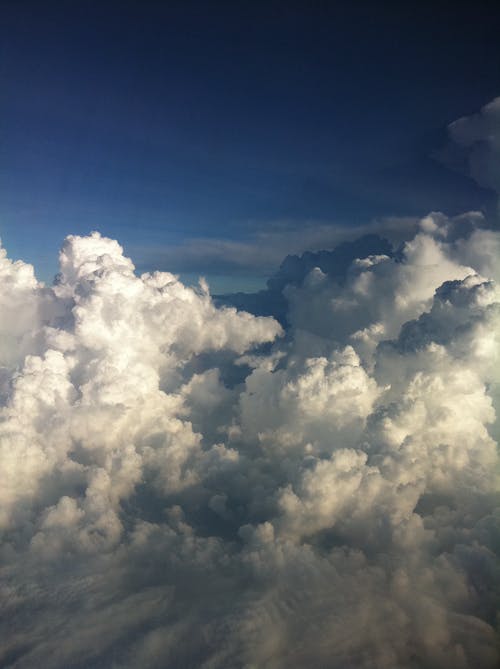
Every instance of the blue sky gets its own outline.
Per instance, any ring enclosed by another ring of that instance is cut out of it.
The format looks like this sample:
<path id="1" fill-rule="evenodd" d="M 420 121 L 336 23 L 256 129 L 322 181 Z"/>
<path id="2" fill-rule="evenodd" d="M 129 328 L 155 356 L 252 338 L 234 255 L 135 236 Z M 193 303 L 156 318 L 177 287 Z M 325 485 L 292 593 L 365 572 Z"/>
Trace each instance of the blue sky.
<path id="1" fill-rule="evenodd" d="M 0 234 L 11 255 L 33 262 L 44 280 L 56 272 L 56 251 L 67 234 L 97 230 L 120 241 L 140 270 L 158 268 L 179 272 L 188 279 L 203 272 L 216 289 L 253 289 L 262 282 L 280 254 L 299 248 L 302 231 L 305 248 L 317 230 L 365 225 L 376 218 L 421 216 L 433 209 L 453 215 L 470 208 L 494 212 L 495 194 L 461 173 L 447 168 L 435 157 L 446 141 L 446 126 L 459 117 L 473 113 L 500 93 L 499 12 L 493 3 L 421 3 L 412 9 L 405 3 L 305 3 L 283 2 L 193 3 L 121 2 L 31 3 L 3 3 L 0 31 Z M 261 260 L 240 261 L 249 246 L 263 247 Z M 216 246 L 220 252 L 203 254 Z M 286 248 L 291 237 L 296 246 Z"/>

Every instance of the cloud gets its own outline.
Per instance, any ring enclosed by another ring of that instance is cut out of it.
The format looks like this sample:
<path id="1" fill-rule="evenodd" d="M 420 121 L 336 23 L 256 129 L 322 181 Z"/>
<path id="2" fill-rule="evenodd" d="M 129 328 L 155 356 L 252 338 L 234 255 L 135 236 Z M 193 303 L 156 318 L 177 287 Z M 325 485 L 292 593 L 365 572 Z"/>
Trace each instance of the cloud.
<path id="1" fill-rule="evenodd" d="M 448 132 L 451 142 L 440 155 L 440 159 L 446 164 L 467 173 L 481 186 L 491 189 L 500 195 L 500 97 L 497 97 L 484 106 L 479 112 L 459 118 L 448 126 Z"/>
<path id="2" fill-rule="evenodd" d="M 452 139 L 460 146 L 469 149 L 469 165 L 472 177 L 480 184 L 492 188 L 498 192 L 500 187 L 500 97 L 494 99 L 482 108 L 478 113 L 458 119 L 449 126 L 449 132 Z"/>
<path id="3" fill-rule="evenodd" d="M 60 254 L 60 274 L 52 287 L 38 283 L 30 266 L 1 257 L 0 418 L 0 516 L 2 569 L 0 573 L 0 665 L 19 668 L 146 667 L 372 667 L 493 669 L 499 662 L 496 614 L 500 602 L 498 414 L 500 407 L 500 297 L 496 256 L 500 238 L 475 213 L 453 219 L 430 213 L 400 248 L 373 237 L 328 254 L 309 254 L 292 262 L 275 277 L 289 316 L 286 333 L 274 319 L 214 305 L 205 284 L 190 289 L 168 272 L 137 274 L 117 242 L 99 236 L 67 237 Z"/>
<path id="4" fill-rule="evenodd" d="M 464 253 L 472 253 L 475 246 L 468 240 L 473 235 L 476 244 L 481 243 L 491 249 L 484 248 L 479 252 L 481 257 L 490 256 L 490 271 L 494 272 L 495 243 L 496 235 L 476 234 L 487 229 L 483 213 L 473 211 L 448 219 L 442 214 L 435 212 L 420 221 L 409 239 L 401 241 L 394 237 L 386 227 L 389 239 L 373 233 L 364 234 L 356 239 L 338 243 L 333 249 L 287 256 L 267 283 L 267 289 L 255 294 L 236 293 L 220 296 L 219 303 L 233 305 L 260 315 L 274 315 L 283 325 L 300 317 L 299 312 L 307 309 L 321 315 L 321 321 L 318 325 L 318 334 L 322 327 L 329 332 L 343 327 L 349 329 L 351 325 L 348 314 L 348 301 L 363 312 L 363 318 L 382 333 L 381 323 L 370 321 L 374 316 L 369 311 L 375 307 L 378 298 L 372 293 L 378 291 L 382 294 L 391 295 L 382 285 L 381 281 L 376 281 L 372 292 L 368 286 L 375 276 L 382 277 L 386 260 L 390 280 L 395 282 L 413 280 L 409 274 L 413 271 L 421 281 L 428 281 L 432 289 L 439 278 L 439 264 L 447 260 L 439 257 L 439 238 L 445 238 L 450 242 L 464 240 Z M 310 300 L 318 300 L 322 285 L 325 291 L 326 299 L 330 300 L 333 290 L 343 296 L 322 311 Z M 408 262 L 399 267 L 402 249 L 406 249 L 407 260 L 413 254 L 422 255 L 414 262 Z M 434 234 L 438 240 L 435 244 L 429 239 L 417 234 L 419 230 Z M 421 264 L 427 262 L 430 272 L 423 272 L 416 268 L 410 269 L 415 263 Z M 424 259 L 424 249 L 418 249 L 419 244 L 426 244 L 428 259 Z M 309 322 L 305 329 L 312 331 L 313 325 Z M 348 297 L 350 284 L 354 293 Z M 398 263 L 397 270 L 393 272 L 394 262 Z M 365 302 L 361 303 L 362 294 L 366 295 Z M 309 299 L 304 299 L 305 292 L 309 292 Z M 309 319 L 311 315 L 304 313 L 304 318 Z M 332 317 L 336 321 L 334 327 L 331 321 Z M 435 257 L 431 257 L 434 247 Z M 294 294 L 299 296 L 295 301 Z"/>
<path id="5" fill-rule="evenodd" d="M 268 222 L 243 240 L 234 240 L 209 238 L 191 239 L 182 244 L 150 248 L 138 245 L 132 249 L 140 267 L 151 267 L 166 268 L 174 272 L 191 272 L 211 274 L 227 274 L 231 276 L 246 275 L 259 276 L 264 278 L 275 272 L 286 255 L 332 248 L 343 242 L 354 241 L 366 234 L 378 234 L 387 238 L 397 245 L 413 236 L 418 226 L 418 219 L 410 217 L 404 218 L 389 217 L 358 226 L 345 226 L 329 222 L 307 221 L 296 222 L 292 221 Z"/>

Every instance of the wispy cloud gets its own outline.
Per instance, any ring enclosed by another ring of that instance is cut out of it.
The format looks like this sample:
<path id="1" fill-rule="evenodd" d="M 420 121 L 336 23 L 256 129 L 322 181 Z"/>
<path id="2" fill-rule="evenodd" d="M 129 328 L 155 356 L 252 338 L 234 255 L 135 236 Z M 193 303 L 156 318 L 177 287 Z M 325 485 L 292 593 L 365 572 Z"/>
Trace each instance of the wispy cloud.
<path id="1" fill-rule="evenodd" d="M 394 217 L 377 220 L 364 225 L 354 226 L 345 226 L 324 222 L 304 222 L 286 221 L 270 222 L 260 225 L 256 231 L 242 240 L 234 240 L 219 238 L 192 238 L 181 244 L 165 246 L 158 245 L 154 247 L 132 246 L 131 249 L 139 269 L 156 268 L 177 272 L 185 272 L 243 274 L 250 274 L 266 277 L 275 272 L 286 255 L 331 248 L 344 241 L 354 240 L 367 233 L 374 233 L 386 237 L 397 245 L 413 236 L 418 226 L 418 219 L 413 217 L 402 218 Z"/>

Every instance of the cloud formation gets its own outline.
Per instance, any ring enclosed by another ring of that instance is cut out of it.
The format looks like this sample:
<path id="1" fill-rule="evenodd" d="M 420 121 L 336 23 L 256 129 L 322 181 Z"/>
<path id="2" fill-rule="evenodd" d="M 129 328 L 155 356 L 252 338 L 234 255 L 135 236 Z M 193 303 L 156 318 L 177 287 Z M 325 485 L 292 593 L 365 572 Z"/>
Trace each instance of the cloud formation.
<path id="1" fill-rule="evenodd" d="M 378 234 L 388 239 L 396 245 L 413 237 L 418 227 L 418 217 L 388 217 L 357 226 L 345 225 L 322 221 L 269 221 L 262 225 L 252 224 L 250 233 L 247 238 L 236 240 L 209 238 L 190 238 L 184 243 L 176 245 L 148 247 L 139 245 L 133 248 L 134 255 L 143 267 L 167 268 L 175 272 L 202 272 L 213 275 L 227 275 L 229 279 L 239 276 L 258 276 L 264 279 L 273 273 L 287 254 L 301 254 L 305 252 L 332 248 L 344 242 L 353 242 L 363 236 L 373 234 L 374 227 Z"/>
<path id="2" fill-rule="evenodd" d="M 498 191 L 500 182 L 500 96 L 487 104 L 477 113 L 463 117 L 453 122 L 448 128 L 450 136 L 457 145 L 469 151 L 468 161 L 471 175 L 479 184 Z"/>
<path id="3" fill-rule="evenodd" d="M 483 228 L 478 213 L 452 219 L 433 213 L 421 221 L 416 235 L 399 250 L 381 249 L 379 239 L 340 267 L 300 267 L 294 279 L 279 285 L 288 310 L 286 333 L 276 320 L 214 305 L 205 284 L 187 289 L 169 272 L 138 275 L 117 242 L 99 236 L 68 237 L 60 253 L 60 274 L 51 288 L 37 282 L 30 266 L 1 257 L 0 332 L 0 466 L 1 590 L 0 665 L 28 668 L 284 667 L 494 669 L 499 660 L 496 612 L 500 601 L 500 524 L 498 451 L 500 394 L 500 295 L 497 263 L 500 234 Z"/>
<path id="4" fill-rule="evenodd" d="M 445 165 L 470 177 L 480 186 L 494 192 L 500 198 L 500 97 L 496 97 L 477 112 L 460 118 L 449 124 L 447 128 L 449 141 L 441 150 L 435 153 L 435 157 Z M 492 212 L 493 224 L 498 226 L 500 199 L 497 200 L 497 212 Z"/>

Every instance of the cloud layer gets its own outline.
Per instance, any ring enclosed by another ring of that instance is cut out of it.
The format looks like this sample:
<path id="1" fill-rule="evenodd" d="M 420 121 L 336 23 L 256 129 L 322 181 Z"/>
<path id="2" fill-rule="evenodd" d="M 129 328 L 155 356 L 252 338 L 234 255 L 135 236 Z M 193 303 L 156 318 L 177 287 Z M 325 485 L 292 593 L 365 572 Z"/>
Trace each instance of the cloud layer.
<path id="1" fill-rule="evenodd" d="M 420 222 L 417 234 L 397 253 L 381 253 L 379 241 L 344 266 L 301 267 L 294 280 L 279 285 L 287 305 L 287 332 L 274 319 L 214 306 L 205 283 L 196 289 L 184 287 L 172 273 L 137 274 L 117 242 L 99 236 L 68 237 L 60 253 L 60 274 L 52 288 L 38 283 L 30 266 L 0 257 L 0 466 L 1 590 L 0 665 L 19 668 L 245 667 L 420 668 L 494 669 L 499 661 L 496 612 L 500 601 L 500 526 L 498 442 L 500 328 L 499 233 L 482 228 L 479 214 L 451 219 L 433 213 Z"/>

